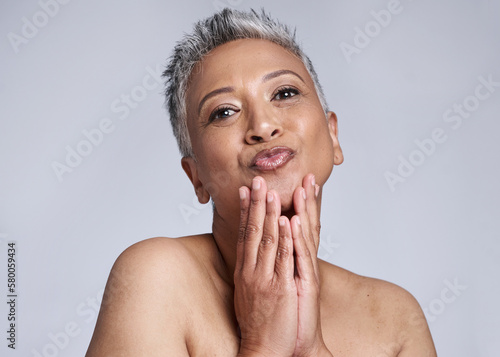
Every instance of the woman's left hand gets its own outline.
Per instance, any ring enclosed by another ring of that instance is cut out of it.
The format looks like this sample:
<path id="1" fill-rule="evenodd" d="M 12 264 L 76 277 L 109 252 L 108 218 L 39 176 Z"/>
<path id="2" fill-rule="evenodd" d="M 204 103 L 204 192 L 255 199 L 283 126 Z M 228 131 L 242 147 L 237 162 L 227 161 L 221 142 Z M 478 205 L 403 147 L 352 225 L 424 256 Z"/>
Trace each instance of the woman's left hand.
<path id="1" fill-rule="evenodd" d="M 317 202 L 319 187 L 315 182 L 314 174 L 308 174 L 303 179 L 302 186 L 296 189 L 293 196 L 294 207 L 296 214 L 290 221 L 294 246 L 296 271 L 295 279 L 298 297 L 298 325 L 296 345 L 293 356 L 332 356 L 324 342 L 321 329 L 320 308 L 320 280 L 317 254 L 319 245 L 320 233 L 320 220 Z"/>

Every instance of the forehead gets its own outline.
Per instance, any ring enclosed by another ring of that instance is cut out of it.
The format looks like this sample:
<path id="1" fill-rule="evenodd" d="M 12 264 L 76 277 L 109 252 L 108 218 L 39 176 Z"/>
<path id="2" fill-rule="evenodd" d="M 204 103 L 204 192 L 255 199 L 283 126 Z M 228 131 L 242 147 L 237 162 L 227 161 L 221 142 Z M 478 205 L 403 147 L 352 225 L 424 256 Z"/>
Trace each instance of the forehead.
<path id="1" fill-rule="evenodd" d="M 259 78 L 270 72 L 284 69 L 291 70 L 299 74 L 307 81 L 313 82 L 302 61 L 295 55 L 281 46 L 270 41 L 259 39 L 242 39 L 229 42 L 216 48 L 203 57 L 203 59 L 195 65 L 191 74 L 188 87 L 187 97 L 188 101 L 195 100 L 204 92 L 220 87 L 231 85 L 243 85 L 249 81 Z"/>

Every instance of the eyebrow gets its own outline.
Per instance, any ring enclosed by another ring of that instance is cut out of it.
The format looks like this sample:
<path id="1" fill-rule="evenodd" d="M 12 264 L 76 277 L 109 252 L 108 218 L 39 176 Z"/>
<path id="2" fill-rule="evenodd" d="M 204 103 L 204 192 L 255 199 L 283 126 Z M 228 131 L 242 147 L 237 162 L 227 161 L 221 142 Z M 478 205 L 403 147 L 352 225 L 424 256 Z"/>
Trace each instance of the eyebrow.
<path id="1" fill-rule="evenodd" d="M 295 76 L 300 79 L 304 84 L 305 82 L 301 76 L 295 72 L 287 69 L 281 69 L 283 70 L 278 70 L 267 74 L 262 77 L 262 82 L 266 82 L 270 80 L 283 75 L 290 74 Z M 198 109 L 198 113 L 201 113 L 201 110 L 205 102 L 212 97 L 224 93 L 229 93 L 234 92 L 234 87 L 223 87 L 212 91 L 203 97 L 199 105 Z"/>
<path id="2" fill-rule="evenodd" d="M 282 69 L 283 70 L 279 70 L 266 74 L 262 79 L 263 82 L 266 82 L 270 80 L 279 76 L 289 74 L 293 75 L 297 77 L 304 83 L 305 83 L 304 79 L 298 74 L 295 72 L 290 70 Z"/>
<path id="3" fill-rule="evenodd" d="M 202 113 L 201 112 L 201 110 L 205 102 L 210 98 L 219 94 L 224 93 L 229 93 L 234 91 L 234 87 L 223 87 L 212 91 L 203 97 L 203 98 L 200 102 L 198 110 L 198 114 Z"/>

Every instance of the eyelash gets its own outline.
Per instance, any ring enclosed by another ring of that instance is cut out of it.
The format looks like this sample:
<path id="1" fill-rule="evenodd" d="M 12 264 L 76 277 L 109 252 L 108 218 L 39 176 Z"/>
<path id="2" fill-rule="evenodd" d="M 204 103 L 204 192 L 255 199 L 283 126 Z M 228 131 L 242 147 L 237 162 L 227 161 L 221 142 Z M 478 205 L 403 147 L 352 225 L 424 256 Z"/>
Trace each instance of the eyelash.
<path id="1" fill-rule="evenodd" d="M 281 100 L 276 98 L 279 95 L 281 95 L 285 93 L 292 93 L 293 95 L 283 98 L 280 99 L 283 100 L 289 99 L 301 93 L 295 88 L 293 87 L 280 87 L 273 96 L 273 100 L 278 99 L 276 100 Z"/>
<path id="2" fill-rule="evenodd" d="M 228 110 L 236 112 L 238 112 L 239 111 L 231 107 L 222 105 L 224 106 L 217 107 L 210 115 L 209 118 L 209 123 L 215 121 L 213 120 L 224 119 L 215 117 L 217 116 Z"/>
<path id="3" fill-rule="evenodd" d="M 281 87 L 276 91 L 272 98 L 272 100 L 284 100 L 289 99 L 295 96 L 300 94 L 300 93 L 296 88 L 290 87 Z M 228 110 L 236 112 L 240 111 L 228 106 L 222 105 L 224 106 L 218 107 L 210 114 L 208 122 L 210 123 L 214 121 L 215 120 L 222 119 L 224 118 L 217 118 L 217 116 Z M 285 93 L 289 93 L 293 94 L 289 96 L 284 98 L 278 99 L 277 97 L 278 95 L 282 95 Z"/>

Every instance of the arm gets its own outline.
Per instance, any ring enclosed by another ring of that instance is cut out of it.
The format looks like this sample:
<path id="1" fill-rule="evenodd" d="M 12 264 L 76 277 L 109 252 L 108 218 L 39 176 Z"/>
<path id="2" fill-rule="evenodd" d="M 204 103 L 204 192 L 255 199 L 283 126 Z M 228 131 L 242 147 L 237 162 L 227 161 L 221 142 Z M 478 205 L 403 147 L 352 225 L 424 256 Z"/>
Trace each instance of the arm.
<path id="1" fill-rule="evenodd" d="M 188 356 L 185 339 L 186 333 L 186 323 L 179 313 L 190 300 L 182 294 L 184 282 L 176 277 L 181 276 L 182 258 L 186 255 L 184 247 L 173 239 L 163 238 L 156 238 L 137 243 L 123 252 L 115 263 L 109 276 L 95 330 L 86 357 L 115 356 Z"/>
<path id="2" fill-rule="evenodd" d="M 420 306 L 414 297 L 403 289 L 402 295 L 407 307 L 404 321 L 402 321 L 404 328 L 402 333 L 403 345 L 398 357 L 436 357 L 437 355 L 430 331 L 425 317 Z"/>

